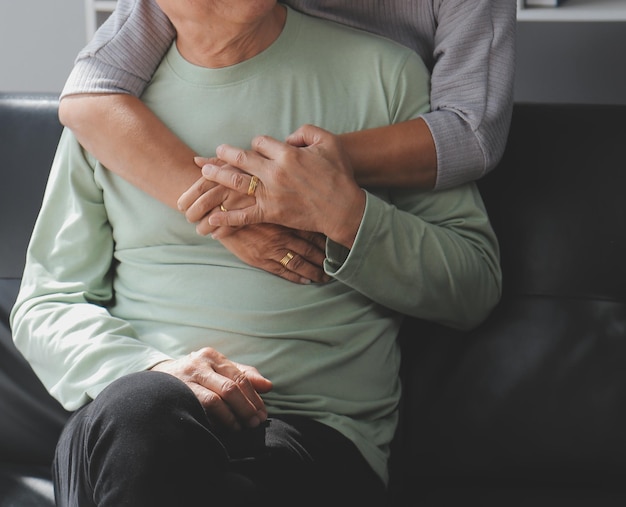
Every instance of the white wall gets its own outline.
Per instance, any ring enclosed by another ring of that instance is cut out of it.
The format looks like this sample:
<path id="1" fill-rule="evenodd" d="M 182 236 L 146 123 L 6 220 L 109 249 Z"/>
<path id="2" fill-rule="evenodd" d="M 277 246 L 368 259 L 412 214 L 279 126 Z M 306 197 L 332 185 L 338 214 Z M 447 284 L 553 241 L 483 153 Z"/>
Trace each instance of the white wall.
<path id="1" fill-rule="evenodd" d="M 0 91 L 50 92 L 59 93 L 71 69 L 73 61 L 78 52 L 86 44 L 86 24 L 83 0 L 0 0 Z"/>

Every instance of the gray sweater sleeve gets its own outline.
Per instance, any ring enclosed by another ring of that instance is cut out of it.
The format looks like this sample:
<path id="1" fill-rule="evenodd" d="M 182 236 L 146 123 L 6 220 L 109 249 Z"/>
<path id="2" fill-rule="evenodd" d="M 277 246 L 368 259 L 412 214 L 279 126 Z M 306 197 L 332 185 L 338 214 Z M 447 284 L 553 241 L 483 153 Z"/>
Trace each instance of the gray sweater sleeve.
<path id="1" fill-rule="evenodd" d="M 432 66 L 431 111 L 423 116 L 434 138 L 437 154 L 437 188 L 444 189 L 480 178 L 496 166 L 504 150 L 512 112 L 515 52 L 516 0 L 417 0 L 413 2 L 398 2 L 394 8 L 398 10 L 396 18 L 409 21 L 401 26 L 372 26 L 379 21 L 376 8 L 359 0 L 345 0 L 340 13 L 324 12 L 314 1 L 290 0 L 291 5 L 311 14 L 324 16 L 392 37 L 412 47 Z M 91 42 L 80 52 L 61 96 L 81 93 L 129 93 L 139 97 L 175 36 L 175 31 L 167 18 L 153 0 L 118 0 L 116 10 L 100 28 Z"/>
<path id="2" fill-rule="evenodd" d="M 118 0 L 116 9 L 107 20 L 97 31 L 93 39 L 78 55 L 73 68 L 60 97 L 81 93 L 127 93 L 140 96 L 175 36 L 175 31 L 169 20 L 153 0 Z"/>
<path id="3" fill-rule="evenodd" d="M 423 116 L 431 131 L 436 145 L 438 165 L 437 188 L 447 188 L 478 179 L 494 168 L 502 156 L 507 139 L 513 104 L 515 55 L 516 5 L 514 0 L 442 0 L 434 3 L 438 6 L 438 25 L 435 35 L 433 56 L 435 60 L 431 81 L 431 112 Z"/>

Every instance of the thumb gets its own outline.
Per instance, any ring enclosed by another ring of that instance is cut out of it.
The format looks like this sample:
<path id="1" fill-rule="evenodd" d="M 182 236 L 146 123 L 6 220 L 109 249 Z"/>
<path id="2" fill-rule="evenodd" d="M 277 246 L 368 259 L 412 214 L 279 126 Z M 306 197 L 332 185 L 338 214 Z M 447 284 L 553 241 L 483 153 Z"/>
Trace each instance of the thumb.
<path id="1" fill-rule="evenodd" d="M 309 124 L 304 124 L 286 138 L 286 143 L 296 147 L 304 147 L 319 143 L 324 134 L 328 132 L 323 129 Z"/>

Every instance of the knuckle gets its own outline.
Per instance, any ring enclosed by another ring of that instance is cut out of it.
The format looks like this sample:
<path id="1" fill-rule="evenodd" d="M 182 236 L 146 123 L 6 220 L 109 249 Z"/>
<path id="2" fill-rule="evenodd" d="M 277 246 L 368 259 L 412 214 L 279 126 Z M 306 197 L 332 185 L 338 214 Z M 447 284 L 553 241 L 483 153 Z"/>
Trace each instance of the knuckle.
<path id="1" fill-rule="evenodd" d="M 211 347 L 203 347 L 194 353 L 200 359 L 211 362 L 221 362 L 223 359 L 223 355 L 219 352 Z"/>
<path id="2" fill-rule="evenodd" d="M 241 217 L 241 225 L 244 226 L 250 225 L 252 222 L 252 221 L 251 217 L 247 214 L 242 214 Z"/>
<path id="3" fill-rule="evenodd" d="M 222 397 L 226 399 L 231 398 L 233 394 L 237 392 L 238 388 L 237 384 L 230 379 L 225 379 L 222 383 L 220 387 L 220 393 Z"/>
<path id="4" fill-rule="evenodd" d="M 235 189 L 236 188 L 242 188 L 244 185 L 244 175 L 241 173 L 234 173 L 232 177 L 232 183 Z"/>
<path id="5" fill-rule="evenodd" d="M 212 408 L 214 408 L 220 402 L 220 398 L 217 394 L 209 390 L 204 391 L 199 399 L 201 404 L 206 410 L 210 412 Z"/>
<path id="6" fill-rule="evenodd" d="M 252 146 L 256 149 L 260 148 L 264 145 L 265 145 L 267 141 L 267 137 L 264 135 L 259 135 L 254 138 L 252 142 Z"/>
<path id="7" fill-rule="evenodd" d="M 304 253 L 303 253 L 302 257 L 309 259 L 315 258 L 314 257 L 314 256 L 317 250 L 315 246 L 311 243 L 307 243 L 304 249 Z"/>
<path id="8" fill-rule="evenodd" d="M 303 261 L 300 255 L 296 254 L 291 260 L 288 265 L 291 271 L 294 271 L 302 267 L 303 263 Z"/>
<path id="9" fill-rule="evenodd" d="M 234 159 L 237 165 L 245 164 L 246 160 L 247 160 L 247 156 L 244 150 L 237 150 L 234 155 Z"/>
<path id="10" fill-rule="evenodd" d="M 209 194 L 203 193 L 198 199 L 193 207 L 196 214 L 200 214 L 203 215 L 211 209 L 213 208 L 212 199 Z"/>
<path id="11" fill-rule="evenodd" d="M 194 381 L 198 378 L 199 372 L 197 366 L 194 362 L 188 362 L 183 364 L 180 371 L 181 371 L 184 378 Z"/>

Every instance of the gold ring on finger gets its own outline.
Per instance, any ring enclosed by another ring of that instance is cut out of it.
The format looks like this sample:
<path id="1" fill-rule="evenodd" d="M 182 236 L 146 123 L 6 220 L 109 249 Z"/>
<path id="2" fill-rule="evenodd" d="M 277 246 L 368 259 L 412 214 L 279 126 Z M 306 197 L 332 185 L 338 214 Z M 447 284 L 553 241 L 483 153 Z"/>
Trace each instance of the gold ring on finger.
<path id="1" fill-rule="evenodd" d="M 223 212 L 228 212 L 228 209 L 222 204 L 220 204 L 220 210 Z"/>
<path id="2" fill-rule="evenodd" d="M 287 252 L 287 254 L 279 261 L 281 265 L 286 268 L 289 262 L 294 258 L 294 254 L 290 253 L 292 252 Z"/>
<path id="3" fill-rule="evenodd" d="M 259 180 L 257 176 L 252 176 L 250 182 L 247 192 L 247 195 L 251 196 L 254 195 L 257 187 L 258 183 Z"/>

